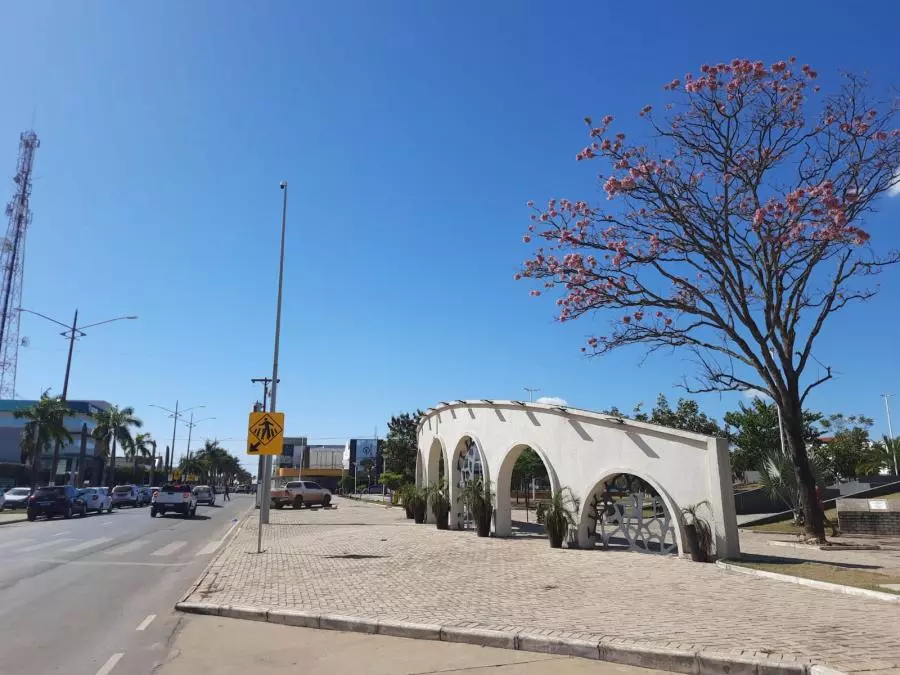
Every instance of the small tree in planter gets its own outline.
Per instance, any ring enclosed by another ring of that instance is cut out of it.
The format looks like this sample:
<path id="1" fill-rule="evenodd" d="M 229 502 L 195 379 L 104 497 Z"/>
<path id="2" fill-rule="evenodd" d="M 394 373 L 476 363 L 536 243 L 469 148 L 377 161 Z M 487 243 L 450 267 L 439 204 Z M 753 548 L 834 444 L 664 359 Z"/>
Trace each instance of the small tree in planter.
<path id="1" fill-rule="evenodd" d="M 413 519 L 414 517 L 412 500 L 417 488 L 412 484 L 405 484 L 399 488 L 396 492 L 405 510 L 406 516 L 409 519 Z"/>
<path id="2" fill-rule="evenodd" d="M 490 483 L 485 481 L 481 478 L 476 478 L 465 485 L 462 495 L 466 505 L 472 514 L 476 524 L 476 530 L 479 537 L 489 537 L 493 510 L 492 500 L 494 496 L 490 490 Z"/>
<path id="3" fill-rule="evenodd" d="M 426 491 L 422 489 L 411 487 L 408 502 L 416 524 L 425 524 L 427 517 L 427 498 Z"/>
<path id="4" fill-rule="evenodd" d="M 708 522 L 697 514 L 702 506 L 709 508 L 709 504 L 706 500 L 697 504 L 687 506 L 682 509 L 682 515 L 685 521 L 684 526 L 686 543 L 692 560 L 696 562 L 712 562 L 713 558 L 712 549 L 713 540 L 711 528 Z"/>
<path id="5" fill-rule="evenodd" d="M 570 488 L 564 486 L 554 493 L 551 498 L 546 504 L 544 515 L 544 526 L 549 538 L 551 548 L 561 548 L 563 541 L 566 537 L 570 527 L 576 527 L 575 515 L 579 508 L 579 500 L 575 498 Z"/>
<path id="6" fill-rule="evenodd" d="M 447 483 L 445 479 L 440 479 L 430 485 L 426 490 L 426 496 L 436 520 L 437 529 L 445 530 L 449 530 L 449 519 L 450 503 L 448 487 Z"/>

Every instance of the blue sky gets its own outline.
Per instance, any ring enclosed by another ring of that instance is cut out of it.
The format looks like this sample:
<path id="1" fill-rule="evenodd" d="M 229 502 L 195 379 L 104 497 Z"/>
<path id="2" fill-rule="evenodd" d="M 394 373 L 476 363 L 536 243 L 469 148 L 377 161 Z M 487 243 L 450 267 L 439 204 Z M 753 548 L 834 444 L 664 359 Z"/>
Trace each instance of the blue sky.
<path id="1" fill-rule="evenodd" d="M 281 179 L 290 183 L 279 409 L 286 411 L 288 433 L 332 443 L 383 430 L 390 414 L 457 398 L 521 398 L 526 385 L 584 408 L 622 407 L 669 392 L 692 366 L 679 356 L 642 360 L 639 350 L 586 360 L 578 348 L 606 320 L 602 317 L 558 325 L 550 301 L 528 297 L 528 286 L 511 278 L 529 249 L 520 242 L 528 217 L 525 201 L 564 196 L 603 200 L 592 166 L 573 161 L 584 142 L 583 116 L 611 113 L 629 121 L 643 104 L 660 101 L 662 84 L 704 63 L 746 56 L 771 61 L 794 54 L 820 71 L 825 90 L 840 69 L 868 72 L 882 88 L 896 83 L 900 66 L 895 33 L 900 13 L 895 2 L 869 3 L 866 12 L 849 11 L 846 2 L 785 2 L 727 6 L 622 3 L 458 2 L 92 2 L 29 1 L 0 3 L 4 95 L 0 115 L 0 199 L 9 199 L 19 132 L 33 125 L 41 139 L 32 204 L 35 217 L 28 235 L 23 306 L 67 321 L 77 306 L 85 323 L 133 313 L 141 319 L 99 327 L 77 345 L 69 395 L 134 405 L 158 439 L 170 439 L 171 422 L 147 404 L 206 406 L 194 437 L 216 436 L 241 452 L 248 409 L 261 394 L 249 379 L 271 372 Z M 820 388 L 810 403 L 821 410 L 867 413 L 884 430 L 881 391 L 900 391 L 896 347 L 899 269 L 882 276 L 883 292 L 874 301 L 846 312 L 821 339 L 817 357 L 840 373 L 839 381 Z M 31 345 L 20 351 L 17 390 L 25 399 L 61 389 L 67 347 L 53 325 L 29 315 L 21 326 Z M 885 201 L 869 225 L 877 248 L 899 247 L 900 198 Z M 703 407 L 716 416 L 735 406 L 741 394 L 703 397 Z"/>

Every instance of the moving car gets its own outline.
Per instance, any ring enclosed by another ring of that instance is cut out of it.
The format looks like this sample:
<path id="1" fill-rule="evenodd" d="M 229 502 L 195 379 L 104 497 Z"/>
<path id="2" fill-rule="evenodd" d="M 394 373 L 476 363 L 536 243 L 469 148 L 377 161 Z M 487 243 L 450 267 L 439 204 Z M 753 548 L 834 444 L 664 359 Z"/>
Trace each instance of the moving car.
<path id="1" fill-rule="evenodd" d="M 83 517 L 86 513 L 86 503 L 79 495 L 78 491 L 74 486 L 65 485 L 63 486 L 50 486 L 37 488 L 34 493 L 29 499 L 27 510 L 27 517 L 29 521 L 33 521 L 39 516 L 45 516 L 49 519 L 56 515 L 61 515 L 69 519 L 77 512 Z"/>
<path id="2" fill-rule="evenodd" d="M 190 485 L 182 484 L 167 484 L 162 487 L 154 497 L 151 506 L 150 513 L 151 517 L 169 512 L 178 512 L 185 518 L 189 518 L 195 515 L 197 507 L 197 499 Z"/>
<path id="3" fill-rule="evenodd" d="M 92 487 L 90 488 L 85 488 L 79 491 L 79 496 L 84 500 L 86 511 L 95 511 L 99 514 L 105 510 L 110 514 L 112 511 L 112 500 L 107 487 Z"/>
<path id="4" fill-rule="evenodd" d="M 205 503 L 210 506 L 215 505 L 215 491 L 210 486 L 202 485 L 193 488 L 193 491 L 196 497 L 198 503 Z"/>
<path id="5" fill-rule="evenodd" d="M 116 485 L 112 491 L 112 506 L 116 507 L 128 506 L 137 507 L 143 504 L 143 500 L 140 489 L 134 485 Z"/>
<path id="6" fill-rule="evenodd" d="M 317 483 L 310 481 L 291 481 L 286 484 L 284 488 L 271 491 L 271 505 L 278 510 L 288 504 L 296 509 L 320 503 L 324 508 L 330 506 L 332 498 L 331 492 Z"/>
<path id="7" fill-rule="evenodd" d="M 4 495 L 4 501 L 2 509 L 26 509 L 28 505 L 28 500 L 31 494 L 31 489 L 27 487 L 12 487 Z"/>

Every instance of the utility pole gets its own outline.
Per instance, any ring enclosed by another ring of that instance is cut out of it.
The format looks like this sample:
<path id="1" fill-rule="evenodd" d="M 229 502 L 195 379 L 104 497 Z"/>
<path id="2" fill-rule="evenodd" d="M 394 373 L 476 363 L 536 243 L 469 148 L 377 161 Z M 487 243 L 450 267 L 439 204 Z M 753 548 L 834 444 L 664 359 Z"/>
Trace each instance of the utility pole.
<path id="1" fill-rule="evenodd" d="M 174 411 L 159 405 L 153 404 L 148 404 L 152 407 L 160 409 L 168 413 L 173 419 L 173 426 L 172 441 L 166 474 L 165 480 L 167 483 L 170 479 L 170 469 L 174 466 L 175 458 L 175 444 L 177 425 L 178 420 L 186 413 L 191 410 L 206 407 L 203 405 L 197 406 L 179 411 L 179 401 L 176 401 L 176 405 Z"/>
<path id="2" fill-rule="evenodd" d="M 888 431 L 888 437 L 892 442 L 894 439 L 892 429 L 890 409 L 889 400 L 892 396 L 892 394 L 886 393 L 880 394 L 884 400 L 887 419 Z M 891 454 L 893 458 L 894 466 L 894 475 L 900 475 L 900 466 L 898 466 L 898 459 L 897 454 L 891 447 Z"/>
<path id="3" fill-rule="evenodd" d="M 263 383 L 264 394 L 260 407 L 254 406 L 254 412 L 267 412 L 267 403 L 269 396 L 269 386 L 272 382 L 272 379 L 268 377 L 251 378 L 251 383 L 255 384 L 259 383 Z M 256 498 L 256 508 L 260 508 L 262 484 L 262 474 L 264 469 L 265 455 L 260 455 L 258 459 L 257 485 Z"/>
<path id="4" fill-rule="evenodd" d="M 279 268 L 273 362 L 272 379 L 272 389 L 270 407 L 270 412 L 277 412 L 277 397 L 279 354 L 282 304 L 285 243 L 286 227 L 286 215 L 288 192 L 288 185 L 286 181 L 281 181 L 280 188 L 283 192 L 283 200 Z M 269 523 L 269 514 L 271 483 L 272 463 L 271 455 L 266 455 L 263 468 L 263 485 L 260 509 L 260 517 L 258 535 L 258 552 L 261 552 L 262 526 Z"/>
<path id="5" fill-rule="evenodd" d="M 533 402 L 534 400 L 534 393 L 539 391 L 540 393 L 541 389 L 537 388 L 524 387 L 522 388 L 530 394 L 530 401 Z"/>

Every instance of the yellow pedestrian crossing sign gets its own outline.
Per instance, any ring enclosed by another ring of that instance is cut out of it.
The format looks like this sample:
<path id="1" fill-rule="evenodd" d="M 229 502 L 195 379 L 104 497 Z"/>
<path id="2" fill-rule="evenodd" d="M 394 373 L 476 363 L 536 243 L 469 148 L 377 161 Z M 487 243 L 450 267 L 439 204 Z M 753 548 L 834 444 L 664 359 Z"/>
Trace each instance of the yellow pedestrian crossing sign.
<path id="1" fill-rule="evenodd" d="M 283 447 L 284 413 L 278 412 L 254 412 L 249 414 L 247 454 L 252 455 L 281 455 Z"/>
<path id="2" fill-rule="evenodd" d="M 178 481 L 181 479 L 181 471 L 177 469 L 176 468 L 173 472 L 173 480 Z"/>

